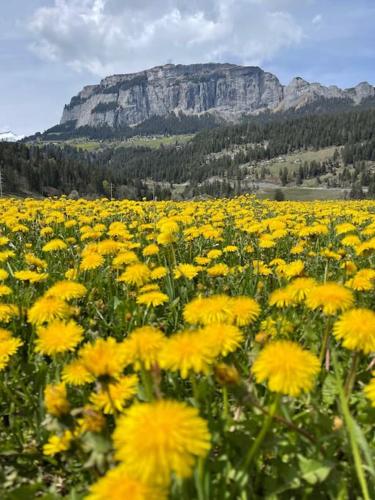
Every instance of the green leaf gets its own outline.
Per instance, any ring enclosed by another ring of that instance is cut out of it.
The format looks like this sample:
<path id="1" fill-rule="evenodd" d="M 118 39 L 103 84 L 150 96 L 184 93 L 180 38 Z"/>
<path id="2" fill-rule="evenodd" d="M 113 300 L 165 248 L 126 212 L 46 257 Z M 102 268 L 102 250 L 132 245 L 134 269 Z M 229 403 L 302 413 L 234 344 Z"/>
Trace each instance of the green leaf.
<path id="1" fill-rule="evenodd" d="M 298 455 L 299 464 L 300 470 L 302 474 L 302 478 L 307 482 L 312 485 L 317 483 L 322 482 L 327 478 L 332 468 L 331 464 L 327 462 L 322 462 L 318 460 L 314 459 L 310 459 L 302 456 L 303 455 Z"/>

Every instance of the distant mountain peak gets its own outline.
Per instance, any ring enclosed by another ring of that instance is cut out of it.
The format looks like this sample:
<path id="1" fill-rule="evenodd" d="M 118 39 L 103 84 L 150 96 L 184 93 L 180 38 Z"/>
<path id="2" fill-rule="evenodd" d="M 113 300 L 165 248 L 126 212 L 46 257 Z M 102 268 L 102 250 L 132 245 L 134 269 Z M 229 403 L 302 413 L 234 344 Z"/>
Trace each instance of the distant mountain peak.
<path id="1" fill-rule="evenodd" d="M 75 128 L 87 126 L 96 128 L 105 126 L 110 128 L 131 127 L 157 116 L 164 117 L 170 114 L 199 115 L 208 113 L 227 121 L 237 121 L 245 115 L 254 115 L 264 112 L 275 112 L 301 108 L 319 100 L 338 100 L 353 106 L 360 104 L 364 99 L 375 97 L 375 88 L 367 82 L 362 82 L 353 88 L 344 90 L 334 85 L 326 86 L 316 82 L 311 83 L 299 76 L 294 78 L 284 87 L 276 76 L 256 66 L 243 66 L 227 63 L 186 64 L 166 64 L 136 73 L 111 75 L 103 79 L 99 84 L 87 86 L 65 106 L 60 124 L 70 124 Z"/>
<path id="2" fill-rule="evenodd" d="M 10 130 L 8 131 L 4 131 L 0 132 L 0 142 L 16 142 L 22 139 L 23 139 L 24 136 L 20 136 L 15 134 L 11 131 Z"/>

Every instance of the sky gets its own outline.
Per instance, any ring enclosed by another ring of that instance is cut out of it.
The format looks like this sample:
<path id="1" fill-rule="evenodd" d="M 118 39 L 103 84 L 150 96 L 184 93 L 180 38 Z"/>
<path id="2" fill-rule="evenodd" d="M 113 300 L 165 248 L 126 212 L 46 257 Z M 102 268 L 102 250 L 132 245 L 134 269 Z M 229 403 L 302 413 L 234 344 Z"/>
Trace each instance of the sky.
<path id="1" fill-rule="evenodd" d="M 167 63 L 183 64 L 213 62 L 225 62 L 258 66 L 277 75 L 282 84 L 287 84 L 295 75 L 327 85 L 335 84 L 343 88 L 351 87 L 364 80 L 375 85 L 375 0 L 0 0 L 0 131 L 10 130 L 17 134 L 29 134 L 49 128 L 59 122 L 64 105 L 85 85 L 98 83 L 102 78 L 111 74 L 134 72 Z"/>

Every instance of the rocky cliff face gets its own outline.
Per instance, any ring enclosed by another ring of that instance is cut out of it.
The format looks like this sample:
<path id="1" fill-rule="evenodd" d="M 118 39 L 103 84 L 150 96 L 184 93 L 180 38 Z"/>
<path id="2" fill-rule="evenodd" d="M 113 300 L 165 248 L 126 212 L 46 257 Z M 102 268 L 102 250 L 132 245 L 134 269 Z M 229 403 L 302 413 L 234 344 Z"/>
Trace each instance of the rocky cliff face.
<path id="1" fill-rule="evenodd" d="M 227 64 L 174 65 L 169 64 L 134 74 L 108 76 L 97 85 L 87 86 L 65 106 L 61 123 L 75 122 L 75 127 L 88 126 L 97 127 L 105 125 L 112 127 L 120 127 L 124 125 L 136 125 L 154 116 L 164 116 L 172 112 L 176 113 L 193 114 L 212 113 L 226 120 L 235 120 L 245 114 L 255 114 L 265 111 L 280 111 L 300 107 L 319 98 L 333 98 L 346 99 L 357 105 L 364 99 L 375 96 L 375 88 L 365 82 L 352 89 L 342 90 L 335 86 L 325 87 L 317 83 L 309 83 L 301 78 L 296 78 L 287 86 L 282 86 L 277 77 L 257 67 L 249 67 Z"/>

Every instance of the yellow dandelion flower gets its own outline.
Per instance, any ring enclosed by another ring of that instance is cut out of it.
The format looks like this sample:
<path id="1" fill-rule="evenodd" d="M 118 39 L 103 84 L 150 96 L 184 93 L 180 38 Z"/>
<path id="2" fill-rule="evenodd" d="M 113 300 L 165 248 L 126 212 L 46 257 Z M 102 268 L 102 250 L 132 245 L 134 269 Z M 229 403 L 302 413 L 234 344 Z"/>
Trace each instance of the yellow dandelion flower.
<path id="1" fill-rule="evenodd" d="M 232 302 L 231 297 L 224 295 L 214 295 L 210 297 L 199 297 L 194 299 L 185 306 L 183 314 L 185 321 L 191 324 L 203 324 L 205 325 L 215 323 L 232 323 L 234 319 L 234 315 L 232 307 Z"/>
<path id="2" fill-rule="evenodd" d="M 106 414 L 113 414 L 115 411 L 122 412 L 126 403 L 132 399 L 137 394 L 138 378 L 136 375 L 130 375 L 128 376 L 120 377 L 116 382 L 108 384 L 107 387 L 103 387 L 97 392 L 91 394 L 90 401 L 94 407 L 102 411 Z"/>
<path id="3" fill-rule="evenodd" d="M 108 471 L 105 476 L 101 478 L 91 486 L 89 494 L 85 500 L 107 500 L 112 499 L 115 491 L 115 500 L 167 500 L 167 494 L 165 488 L 148 484 L 128 474 L 126 466 L 120 465 Z"/>
<path id="4" fill-rule="evenodd" d="M 70 315 L 72 311 L 68 304 L 59 298 L 55 297 L 42 297 L 37 300 L 29 310 L 28 313 L 28 321 L 33 324 L 41 324 L 55 320 L 60 319 L 66 319 Z"/>
<path id="5" fill-rule="evenodd" d="M 228 266 L 224 263 L 219 263 L 215 265 L 208 268 L 207 269 L 207 274 L 212 277 L 215 277 L 224 276 L 228 275 L 230 270 Z"/>
<path id="6" fill-rule="evenodd" d="M 69 247 L 67 245 L 63 240 L 59 239 L 53 239 L 47 243 L 42 247 L 42 251 L 45 252 L 51 252 L 65 250 Z"/>
<path id="7" fill-rule="evenodd" d="M 292 306 L 296 305 L 295 304 L 294 292 L 287 287 L 286 288 L 282 288 L 274 290 L 270 295 L 268 301 L 270 306 L 275 306 L 278 308 L 282 308 Z"/>
<path id="8" fill-rule="evenodd" d="M 88 372 L 96 377 L 107 376 L 118 377 L 124 369 L 125 364 L 123 352 L 119 345 L 114 338 L 109 337 L 106 339 L 99 338 L 95 342 L 86 344 L 79 350 L 79 359 Z"/>
<path id="9" fill-rule="evenodd" d="M 163 369 L 173 371 L 179 371 L 183 379 L 187 378 L 190 372 L 201 373 L 207 374 L 217 354 L 212 345 L 212 339 L 208 339 L 201 331 L 182 331 L 168 338 L 158 357 L 159 363 Z"/>
<path id="10" fill-rule="evenodd" d="M 196 457 L 205 457 L 210 448 L 210 436 L 206 422 L 200 417 L 197 409 L 180 402 L 164 400 L 145 404 L 133 404 L 119 420 L 113 436 L 117 459 L 123 462 L 129 472 L 147 483 L 168 484 L 174 472 L 178 478 L 185 478 L 191 476 Z"/>
<path id="11" fill-rule="evenodd" d="M 151 276 L 150 274 L 151 280 L 158 280 L 166 276 L 168 272 L 166 267 L 162 266 L 158 266 L 151 271 Z"/>
<path id="12" fill-rule="evenodd" d="M 98 268 L 103 265 L 104 261 L 104 257 L 100 254 L 96 252 L 90 252 L 82 258 L 80 265 L 80 270 L 83 271 L 93 270 Z"/>
<path id="13" fill-rule="evenodd" d="M 311 289 L 307 295 L 305 302 L 308 308 L 313 310 L 318 309 L 322 309 L 323 313 L 327 315 L 332 315 L 350 308 L 355 300 L 352 293 L 350 290 L 339 284 L 334 282 L 328 282 L 323 284 L 318 285 Z"/>
<path id="14" fill-rule="evenodd" d="M 0 303 L 0 322 L 7 323 L 11 321 L 13 317 L 17 316 L 19 312 L 19 310 L 17 306 L 13 304 L 8 304 Z"/>
<path id="15" fill-rule="evenodd" d="M 201 268 L 193 265 L 191 264 L 186 264 L 182 263 L 177 266 L 174 271 L 174 277 L 177 279 L 183 277 L 189 280 L 191 280 L 195 278 L 201 270 Z"/>
<path id="16" fill-rule="evenodd" d="M 255 360 L 252 369 L 256 380 L 259 384 L 267 380 L 269 389 L 272 391 L 292 396 L 297 396 L 304 392 L 310 391 L 313 387 L 315 377 L 319 371 L 320 365 L 318 358 L 310 352 L 305 350 L 298 344 L 294 342 L 283 340 L 272 342 L 266 345 Z"/>
<path id="17" fill-rule="evenodd" d="M 151 272 L 147 265 L 139 263 L 128 266 L 126 270 L 120 275 L 117 281 L 126 283 L 130 285 L 141 286 L 145 284 L 150 280 L 151 276 Z"/>
<path id="18" fill-rule="evenodd" d="M 286 279 L 290 279 L 300 275 L 303 273 L 305 264 L 302 260 L 298 260 L 293 262 L 280 265 L 277 268 L 277 273 L 281 276 L 285 277 Z"/>
<path id="19" fill-rule="evenodd" d="M 313 287 L 317 285 L 316 281 L 312 278 L 297 278 L 290 283 L 287 288 L 290 293 L 293 300 L 297 302 L 303 302 L 310 291 Z"/>
<path id="20" fill-rule="evenodd" d="M 352 309 L 343 313 L 335 323 L 333 329 L 334 336 L 339 340 L 342 340 L 343 346 L 350 350 L 357 350 L 369 354 L 375 351 L 375 312 L 369 309 L 361 308 L 356 309 Z"/>
<path id="21" fill-rule="evenodd" d="M 63 415 L 69 412 L 70 408 L 69 402 L 67 398 L 67 392 L 66 387 L 64 382 L 56 384 L 48 384 L 44 391 L 44 404 L 48 413 L 54 416 L 58 417 Z"/>
<path id="22" fill-rule="evenodd" d="M 360 291 L 368 291 L 372 290 L 375 286 L 375 270 L 371 269 L 361 269 L 356 273 L 354 277 L 353 277 L 345 283 L 346 286 L 355 290 Z"/>
<path id="23" fill-rule="evenodd" d="M 9 274 L 6 270 L 2 269 L 0 269 L 0 281 L 4 281 L 8 278 Z"/>
<path id="24" fill-rule="evenodd" d="M 212 249 L 214 250 L 210 250 L 207 254 L 207 258 L 211 260 L 221 257 L 222 253 L 223 253 L 222 251 L 217 249 Z"/>
<path id="25" fill-rule="evenodd" d="M 59 281 L 49 288 L 49 290 L 44 295 L 48 297 L 50 296 L 59 298 L 66 301 L 74 299 L 82 298 L 87 292 L 86 287 L 80 283 L 72 281 Z"/>
<path id="26" fill-rule="evenodd" d="M 155 255 L 159 253 L 159 249 L 158 245 L 154 244 L 149 244 L 144 248 L 142 252 L 143 256 L 148 257 L 146 256 L 151 256 Z"/>
<path id="27" fill-rule="evenodd" d="M 224 324 L 211 324 L 196 332 L 205 337 L 206 342 L 211 346 L 213 356 L 220 356 L 218 355 L 226 356 L 228 353 L 233 352 L 240 346 L 244 339 L 244 334 L 237 326 Z"/>
<path id="28" fill-rule="evenodd" d="M 140 369 L 142 365 L 148 370 L 152 368 L 157 362 L 159 354 L 166 342 L 166 336 L 159 330 L 151 326 L 145 326 L 133 330 L 128 338 L 123 341 L 122 346 L 125 359 L 128 364 L 133 364 L 136 370 Z"/>
<path id="29" fill-rule="evenodd" d="M 63 367 L 62 374 L 62 380 L 66 383 L 72 385 L 76 385 L 78 386 L 93 382 L 95 379 L 91 373 L 86 369 L 81 360 L 76 359 Z"/>
<path id="30" fill-rule="evenodd" d="M 94 407 L 90 405 L 85 405 L 82 411 L 82 416 L 77 419 L 78 429 L 79 433 L 91 432 L 96 433 L 101 432 L 105 425 L 106 421 L 104 416 Z"/>
<path id="31" fill-rule="evenodd" d="M 4 329 L 0 328 L 0 371 L 4 369 L 8 364 L 10 357 L 15 354 L 18 349 L 24 343 L 20 339 L 13 337 L 9 331 Z"/>
<path id="32" fill-rule="evenodd" d="M 71 431 L 67 430 L 61 435 L 54 435 L 49 438 L 47 443 L 43 447 L 43 451 L 44 455 L 49 456 L 53 456 L 59 453 L 69 450 L 71 443 L 73 439 L 73 435 Z"/>
<path id="33" fill-rule="evenodd" d="M 19 280 L 22 281 L 27 281 L 31 283 L 34 283 L 45 280 L 49 277 L 47 273 L 39 273 L 34 271 L 26 270 L 22 270 L 14 273 L 14 277 Z"/>
<path id="34" fill-rule="evenodd" d="M 11 295 L 13 292 L 11 288 L 6 285 L 1 285 L 0 283 L 0 297 L 5 296 Z"/>
<path id="35" fill-rule="evenodd" d="M 149 306 L 156 307 L 165 303 L 168 302 L 169 298 L 166 294 L 159 291 L 150 291 L 152 292 L 144 293 L 142 294 L 137 297 L 137 303 L 143 305 Z"/>
<path id="36" fill-rule="evenodd" d="M 131 251 L 120 252 L 113 260 L 112 263 L 112 267 L 116 269 L 119 269 L 125 265 L 131 264 L 139 261 L 138 257 L 135 252 Z"/>
<path id="37" fill-rule="evenodd" d="M 72 320 L 66 322 L 58 320 L 49 323 L 46 327 L 39 326 L 37 330 L 37 337 L 35 351 L 51 356 L 64 352 L 73 351 L 83 338 L 84 332 L 83 328 L 74 321 Z"/>
<path id="38" fill-rule="evenodd" d="M 234 317 L 234 321 L 237 326 L 246 326 L 254 322 L 259 315 L 261 310 L 259 304 L 253 299 L 249 297 L 243 296 L 239 296 L 231 298 L 231 310 Z"/>
<path id="39" fill-rule="evenodd" d="M 39 269 L 46 269 L 48 265 L 47 266 L 47 262 L 37 257 L 31 253 L 26 253 L 25 256 L 25 261 L 28 265 L 33 266 Z"/>

